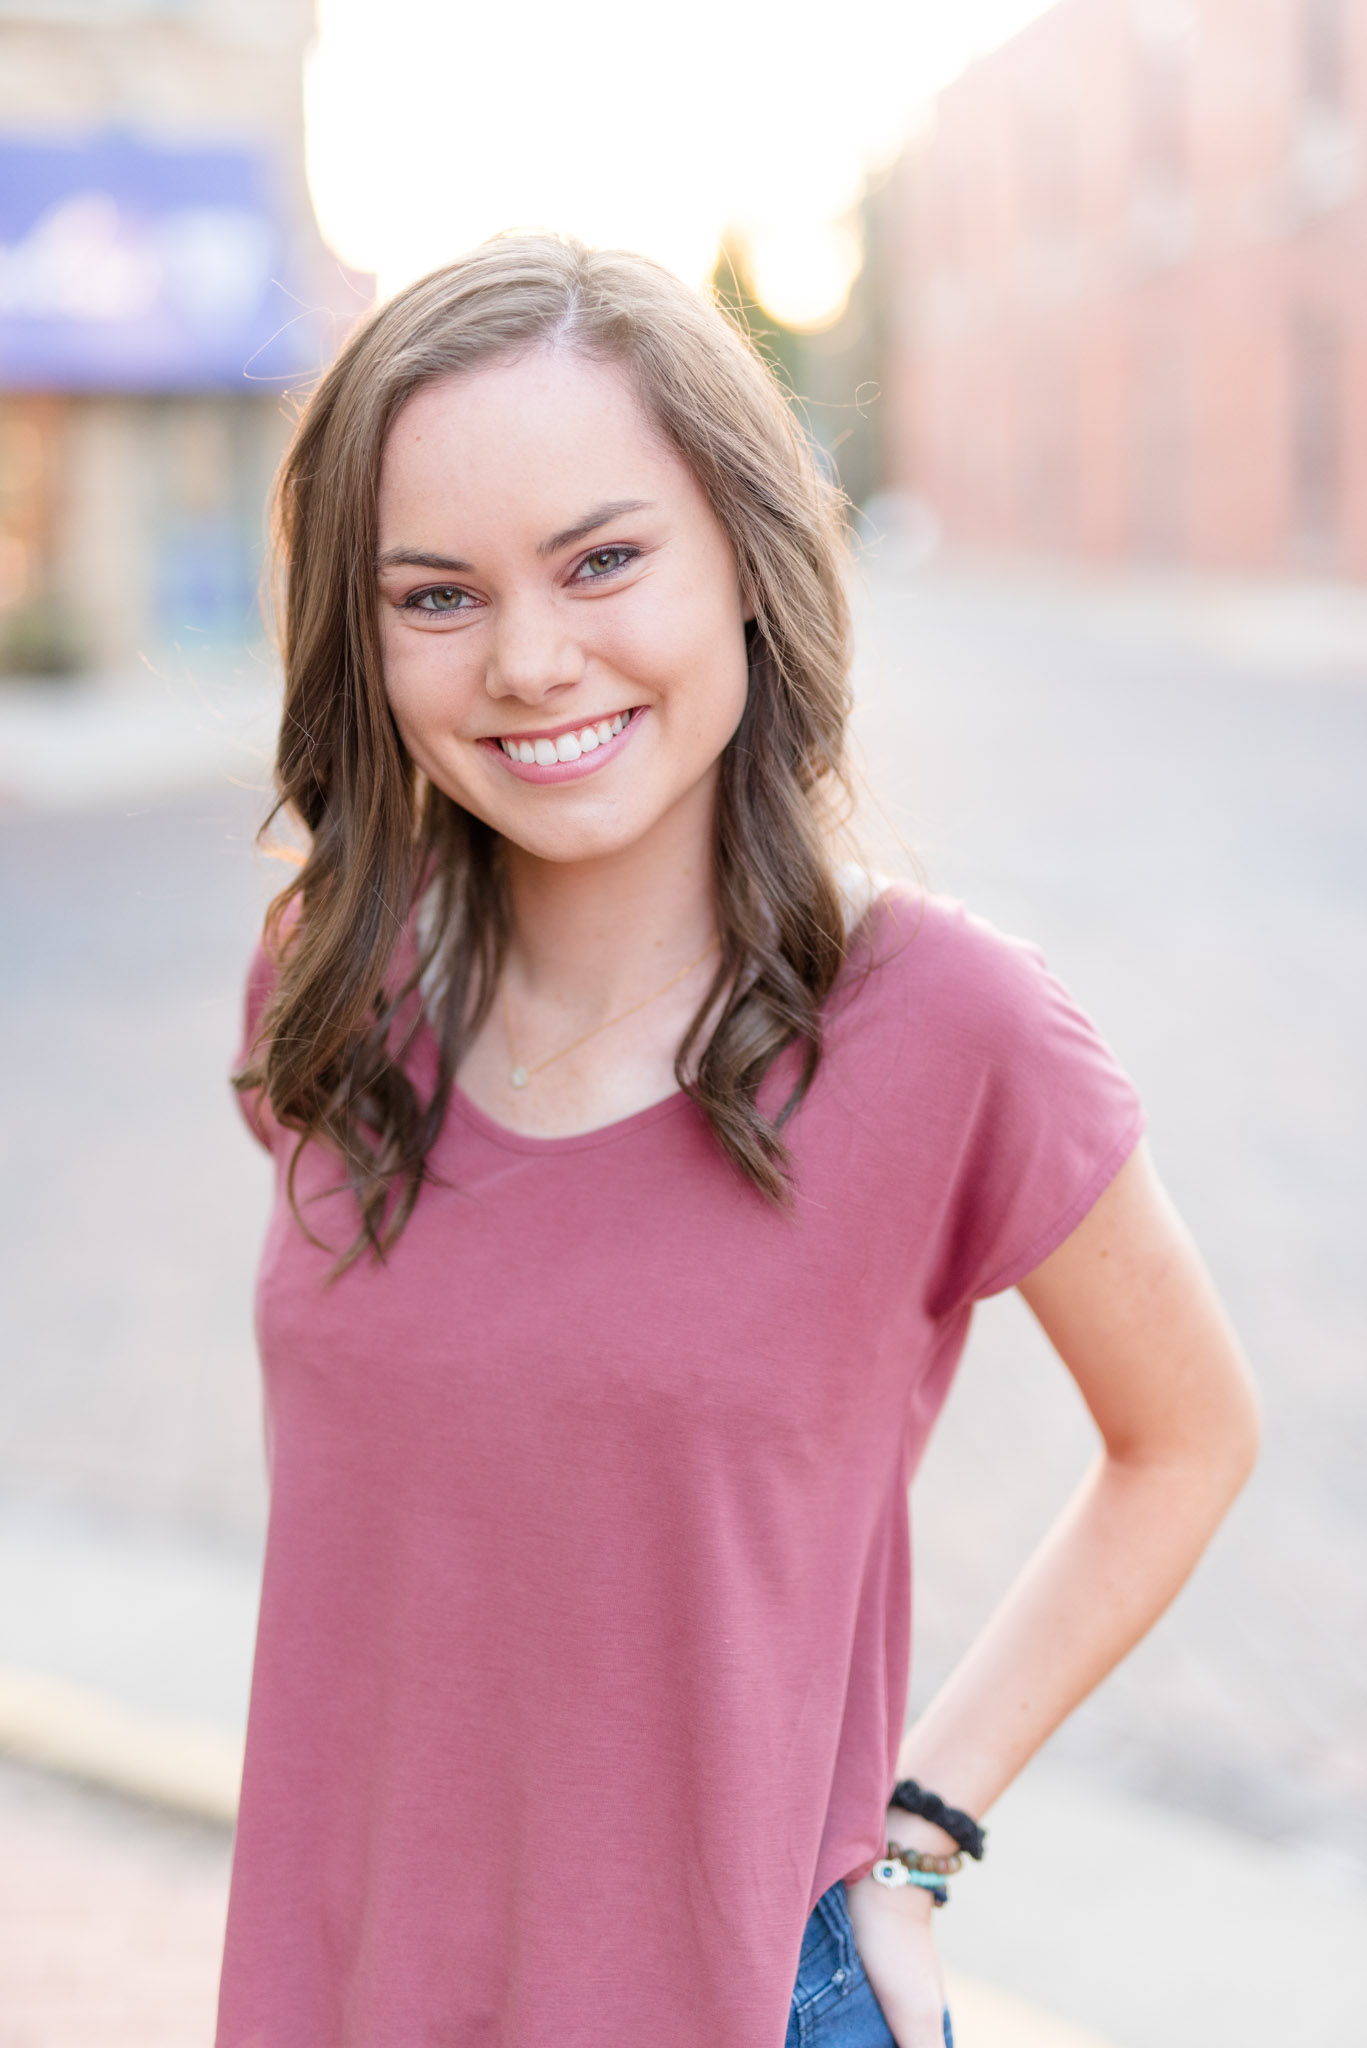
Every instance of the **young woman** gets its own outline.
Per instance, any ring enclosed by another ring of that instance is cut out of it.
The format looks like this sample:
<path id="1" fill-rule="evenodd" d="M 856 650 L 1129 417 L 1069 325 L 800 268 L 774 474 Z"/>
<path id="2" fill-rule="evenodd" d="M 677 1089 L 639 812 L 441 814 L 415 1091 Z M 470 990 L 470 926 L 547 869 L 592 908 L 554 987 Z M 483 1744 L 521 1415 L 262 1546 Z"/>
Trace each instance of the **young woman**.
<path id="1" fill-rule="evenodd" d="M 1256 1417 L 1234 1341 L 1143 1153 L 1133 1090 L 1039 957 L 940 899 L 848 882 L 831 852 L 849 695 L 840 510 L 767 370 L 717 311 L 644 259 L 516 236 L 491 243 L 383 306 L 342 351 L 304 415 L 278 493 L 287 591 L 280 795 L 309 838 L 253 971 L 240 1087 L 280 1177 L 259 1292 L 273 1502 L 221 2001 L 219 2048 L 781 2048 L 930 2048 L 949 2036 L 930 1927 L 935 1891 L 995 1797 L 1177 1592 L 1252 1461 Z M 1018 1285 L 1083 1391 L 1102 1439 L 1095 1468 L 960 1669 L 904 1735 L 910 1608 L 907 1488 L 981 1296 Z"/>

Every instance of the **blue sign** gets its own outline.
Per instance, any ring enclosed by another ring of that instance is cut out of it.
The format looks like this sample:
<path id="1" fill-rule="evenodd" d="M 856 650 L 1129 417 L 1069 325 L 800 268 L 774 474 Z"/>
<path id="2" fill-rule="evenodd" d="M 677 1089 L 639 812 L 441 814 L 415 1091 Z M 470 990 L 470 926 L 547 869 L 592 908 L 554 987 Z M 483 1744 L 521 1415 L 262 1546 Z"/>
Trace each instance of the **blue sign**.
<path id="1" fill-rule="evenodd" d="M 118 133 L 72 144 L 0 140 L 0 388 L 161 392 L 237 388 L 252 380 L 270 384 L 319 367 L 318 329 L 282 274 L 288 239 L 269 197 L 267 165 L 248 151 L 163 148 Z"/>

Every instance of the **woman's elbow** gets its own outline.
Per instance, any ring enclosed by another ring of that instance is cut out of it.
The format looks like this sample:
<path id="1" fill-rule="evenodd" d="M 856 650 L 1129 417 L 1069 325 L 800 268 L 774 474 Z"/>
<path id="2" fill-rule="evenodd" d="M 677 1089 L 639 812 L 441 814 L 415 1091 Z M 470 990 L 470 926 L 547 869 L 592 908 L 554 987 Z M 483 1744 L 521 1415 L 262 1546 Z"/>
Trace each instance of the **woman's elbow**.
<path id="1" fill-rule="evenodd" d="M 1182 1401 L 1156 1412 L 1151 1408 L 1142 1427 L 1104 1433 L 1104 1454 L 1112 1469 L 1157 1486 L 1171 1496 L 1175 1488 L 1202 1521 L 1218 1521 L 1248 1481 L 1260 1453 L 1263 1430 L 1262 1408 L 1255 1385 L 1241 1359 L 1219 1375 L 1218 1390 L 1207 1381 L 1200 1401 Z"/>
<path id="2" fill-rule="evenodd" d="M 1251 1376 L 1245 1375 L 1222 1434 L 1223 1461 L 1229 1475 L 1231 1500 L 1241 1491 L 1255 1468 L 1262 1448 L 1264 1421 L 1262 1405 Z"/>

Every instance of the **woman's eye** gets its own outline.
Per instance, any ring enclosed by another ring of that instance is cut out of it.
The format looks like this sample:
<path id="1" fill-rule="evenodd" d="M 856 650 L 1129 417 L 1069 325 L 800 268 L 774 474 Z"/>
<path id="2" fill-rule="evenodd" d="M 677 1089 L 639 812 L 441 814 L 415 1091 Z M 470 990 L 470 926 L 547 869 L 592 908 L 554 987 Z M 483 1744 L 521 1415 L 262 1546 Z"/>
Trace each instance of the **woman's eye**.
<path id="1" fill-rule="evenodd" d="M 598 550 L 585 558 L 581 565 L 581 571 L 588 581 L 609 574 L 619 569 L 632 559 L 637 551 L 622 545 Z"/>
<path id="2" fill-rule="evenodd" d="M 450 612 L 465 608 L 467 593 L 454 586 L 428 589 L 414 594 L 405 601 L 407 608 L 423 610 L 435 613 Z"/>

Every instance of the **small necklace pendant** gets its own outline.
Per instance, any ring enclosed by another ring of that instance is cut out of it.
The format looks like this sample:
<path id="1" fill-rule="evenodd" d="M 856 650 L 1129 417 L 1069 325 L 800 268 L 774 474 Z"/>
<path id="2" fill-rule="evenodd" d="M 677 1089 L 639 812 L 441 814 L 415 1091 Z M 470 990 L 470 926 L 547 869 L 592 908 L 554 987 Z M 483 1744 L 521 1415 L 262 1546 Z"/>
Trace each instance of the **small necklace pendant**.
<path id="1" fill-rule="evenodd" d="M 512 1086 L 517 1089 L 525 1088 L 530 1078 L 525 1066 L 519 1065 L 512 1069 L 509 1077 Z"/>

